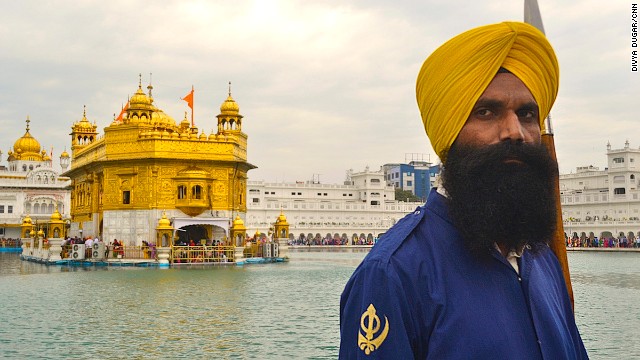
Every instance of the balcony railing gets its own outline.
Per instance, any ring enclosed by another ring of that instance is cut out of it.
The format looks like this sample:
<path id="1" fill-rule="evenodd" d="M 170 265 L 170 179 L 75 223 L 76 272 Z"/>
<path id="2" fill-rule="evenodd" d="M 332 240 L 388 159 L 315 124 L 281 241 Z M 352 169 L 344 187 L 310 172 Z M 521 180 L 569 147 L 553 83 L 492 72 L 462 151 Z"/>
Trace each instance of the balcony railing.
<path id="1" fill-rule="evenodd" d="M 235 259 L 233 246 L 172 246 L 171 260 L 174 264 L 178 263 L 210 263 L 233 262 Z"/>

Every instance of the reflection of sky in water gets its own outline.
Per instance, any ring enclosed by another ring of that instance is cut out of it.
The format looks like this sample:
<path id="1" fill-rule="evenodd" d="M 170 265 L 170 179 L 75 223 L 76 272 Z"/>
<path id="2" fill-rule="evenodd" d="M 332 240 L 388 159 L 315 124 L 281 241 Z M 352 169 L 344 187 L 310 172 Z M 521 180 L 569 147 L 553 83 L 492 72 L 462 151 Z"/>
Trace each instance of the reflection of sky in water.
<path id="1" fill-rule="evenodd" d="M 19 260 L 16 254 L 0 254 L 0 354 L 6 358 L 32 358 L 50 354 L 50 358 L 151 358 L 336 359 L 339 340 L 339 297 L 348 278 L 367 253 L 367 250 L 349 251 L 340 247 L 323 252 L 301 247 L 292 251 L 290 263 L 238 266 L 199 267 L 162 270 L 150 268 L 89 267 L 85 268 L 49 266 Z M 640 253 L 614 253 L 570 252 L 569 256 L 576 302 L 576 318 L 591 359 L 640 358 L 640 342 L 636 340 L 640 317 L 637 302 L 640 298 Z"/>

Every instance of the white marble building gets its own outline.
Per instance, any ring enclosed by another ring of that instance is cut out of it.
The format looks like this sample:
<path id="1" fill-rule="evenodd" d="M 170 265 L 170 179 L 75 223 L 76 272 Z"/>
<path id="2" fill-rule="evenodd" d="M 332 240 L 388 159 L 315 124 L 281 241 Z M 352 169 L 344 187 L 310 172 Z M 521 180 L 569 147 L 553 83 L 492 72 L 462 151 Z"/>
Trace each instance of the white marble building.
<path id="1" fill-rule="evenodd" d="M 396 201 L 394 186 L 386 184 L 383 171 L 371 171 L 367 168 L 364 172 L 354 173 L 349 170 L 345 184 L 324 184 L 314 181 L 287 183 L 266 183 L 262 181 L 249 181 L 247 185 L 247 215 L 246 224 L 248 235 L 253 235 L 256 231 L 268 234 L 270 228 L 281 212 L 285 215 L 290 226 L 289 231 L 290 237 L 298 239 L 301 234 L 325 237 L 329 234 L 346 235 L 350 241 L 355 233 L 360 237 L 363 233 L 366 238 L 376 238 L 407 214 L 413 211 L 423 203 L 408 203 Z"/>
<path id="2" fill-rule="evenodd" d="M 41 148 L 40 143 L 31 135 L 29 126 L 30 120 L 26 119 L 26 131 L 22 137 L 15 141 L 13 148 L 8 151 L 5 165 L 2 151 L 0 151 L 0 238 L 20 238 L 20 226 L 25 215 L 29 215 L 36 225 L 43 224 L 49 221 L 53 212 L 57 207 L 64 219 L 69 219 L 70 189 L 70 181 L 68 177 L 59 176 L 69 165 L 69 155 L 64 151 L 60 157 L 60 169 L 54 168 L 51 157 L 52 154 Z M 47 229 L 43 228 L 46 234 Z"/>
<path id="3" fill-rule="evenodd" d="M 596 236 L 600 237 L 604 234 L 608 236 L 619 236 L 622 232 L 628 237 L 637 237 L 640 229 L 640 149 L 632 149 L 627 140 L 623 149 L 613 149 L 608 143 L 606 153 L 608 166 L 603 170 L 593 166 L 586 166 L 577 168 L 575 173 L 560 175 L 561 202 L 562 206 L 565 233 L 579 236 L 584 232 L 588 237 L 591 232 Z"/>

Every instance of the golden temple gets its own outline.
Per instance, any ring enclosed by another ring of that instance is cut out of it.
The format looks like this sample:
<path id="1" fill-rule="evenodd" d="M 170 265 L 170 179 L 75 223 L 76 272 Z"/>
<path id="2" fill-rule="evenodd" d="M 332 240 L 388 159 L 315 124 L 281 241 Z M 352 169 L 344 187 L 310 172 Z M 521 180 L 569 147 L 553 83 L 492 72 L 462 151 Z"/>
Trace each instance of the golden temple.
<path id="1" fill-rule="evenodd" d="M 163 230 L 168 218 L 179 236 L 198 241 L 202 239 L 228 239 L 232 219 L 237 216 L 245 217 L 247 172 L 256 167 L 247 162 L 247 134 L 242 132 L 243 116 L 229 89 L 228 97 L 222 102 L 217 119 L 217 132 L 206 135 L 185 117 L 179 124 L 155 105 L 150 84 L 144 93 L 140 80 L 137 91 L 131 97 L 122 115 L 105 128 L 103 136 L 98 133 L 96 124 L 88 121 L 85 110 L 81 119 L 72 125 L 71 168 L 64 174 L 72 179 L 70 236 L 102 236 L 106 242 L 117 239 L 131 245 L 139 245 L 144 241 L 156 243 L 160 246 L 168 246 L 170 241 L 166 235 L 161 237 L 157 226 L 162 218 Z"/>

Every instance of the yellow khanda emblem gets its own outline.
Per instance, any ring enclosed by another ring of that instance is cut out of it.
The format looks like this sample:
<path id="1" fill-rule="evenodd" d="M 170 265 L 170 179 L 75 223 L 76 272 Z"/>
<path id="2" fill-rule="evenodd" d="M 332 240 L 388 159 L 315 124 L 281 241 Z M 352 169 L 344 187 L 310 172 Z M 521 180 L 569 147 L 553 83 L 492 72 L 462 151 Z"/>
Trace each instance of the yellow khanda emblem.
<path id="1" fill-rule="evenodd" d="M 388 335 L 389 327 L 389 323 L 387 318 L 385 315 L 385 322 L 383 330 L 375 339 L 374 336 L 380 329 L 380 319 L 376 314 L 376 310 L 372 303 L 370 304 L 366 311 L 362 314 L 360 323 L 361 329 L 358 334 L 358 345 L 365 353 L 367 355 L 379 348 Z"/>

